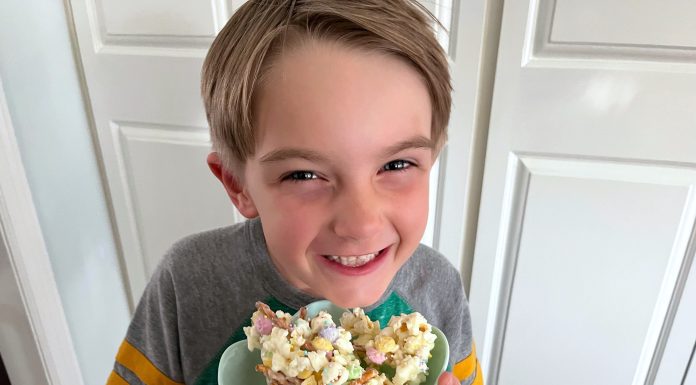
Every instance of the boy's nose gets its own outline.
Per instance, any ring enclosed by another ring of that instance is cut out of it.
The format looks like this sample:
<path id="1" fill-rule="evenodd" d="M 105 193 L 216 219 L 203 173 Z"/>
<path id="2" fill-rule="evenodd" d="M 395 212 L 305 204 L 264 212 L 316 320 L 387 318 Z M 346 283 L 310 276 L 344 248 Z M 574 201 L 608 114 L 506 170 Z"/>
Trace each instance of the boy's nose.
<path id="1" fill-rule="evenodd" d="M 344 195 L 337 203 L 332 225 L 334 233 L 342 238 L 353 240 L 365 240 L 378 235 L 382 222 L 382 213 L 380 199 L 374 192 L 366 188 L 361 191 L 356 189 Z"/>

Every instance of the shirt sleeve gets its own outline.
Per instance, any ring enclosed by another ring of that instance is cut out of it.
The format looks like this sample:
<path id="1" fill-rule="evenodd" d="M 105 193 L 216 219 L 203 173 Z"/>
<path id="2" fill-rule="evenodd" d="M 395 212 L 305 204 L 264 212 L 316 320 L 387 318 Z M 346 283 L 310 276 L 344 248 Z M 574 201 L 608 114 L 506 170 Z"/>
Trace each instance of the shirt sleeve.
<path id="1" fill-rule="evenodd" d="M 454 364 L 453 369 L 453 373 L 463 385 L 483 385 L 483 376 L 480 364 L 477 358 L 475 344 L 472 343 L 472 348 L 470 354 L 465 358 Z"/>
<path id="2" fill-rule="evenodd" d="M 483 377 L 479 361 L 478 362 L 471 324 L 471 319 L 468 302 L 466 296 L 459 272 L 453 269 L 447 274 L 449 275 L 447 292 L 452 293 L 451 297 L 448 296 L 452 302 L 443 325 L 445 329 L 443 331 L 448 338 L 450 349 L 451 368 L 452 372 L 463 385 L 483 385 Z"/>
<path id="3" fill-rule="evenodd" d="M 165 385 L 184 385 L 180 360 L 176 296 L 171 275 L 164 262 L 155 272 L 147 286 L 139 303 L 125 337 L 117 353 L 113 370 L 107 380 L 106 385 L 148 385 L 152 384 Z"/>

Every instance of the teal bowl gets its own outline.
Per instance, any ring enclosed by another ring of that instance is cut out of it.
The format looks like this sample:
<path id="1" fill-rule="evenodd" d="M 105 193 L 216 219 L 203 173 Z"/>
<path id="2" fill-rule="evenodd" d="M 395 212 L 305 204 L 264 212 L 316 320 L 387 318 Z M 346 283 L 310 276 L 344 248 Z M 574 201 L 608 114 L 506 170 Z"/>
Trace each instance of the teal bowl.
<path id="1" fill-rule="evenodd" d="M 241 340 L 228 347 L 224 352 L 220 360 L 218 372 L 218 385 L 266 385 L 266 380 L 263 375 L 255 371 L 255 365 L 262 363 L 259 351 L 248 351 L 247 340 Z M 449 348 L 447 340 L 443 333 L 437 328 L 433 327 L 433 332 L 437 337 L 434 348 L 431 352 L 432 357 L 428 360 L 429 373 L 423 385 L 436 385 L 439 375 L 446 370 L 449 358 Z M 338 321 L 346 309 L 337 306 L 326 300 L 311 303 L 307 307 L 308 316 L 313 317 L 323 310 L 331 314 L 334 320 Z M 394 373 L 387 373 L 388 377 Z M 389 371 L 385 368 L 385 372 Z"/>

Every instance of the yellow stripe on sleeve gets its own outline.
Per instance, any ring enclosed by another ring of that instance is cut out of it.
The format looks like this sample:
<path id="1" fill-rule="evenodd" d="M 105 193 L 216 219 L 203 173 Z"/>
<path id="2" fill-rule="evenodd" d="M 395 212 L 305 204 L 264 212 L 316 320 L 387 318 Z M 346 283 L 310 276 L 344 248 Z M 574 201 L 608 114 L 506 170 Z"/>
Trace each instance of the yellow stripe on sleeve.
<path id="1" fill-rule="evenodd" d="M 471 352 L 469 356 L 455 364 L 453 368 L 453 374 L 461 381 L 468 378 L 475 373 L 477 369 L 478 363 L 475 344 L 472 343 L 472 348 Z"/>
<path id="2" fill-rule="evenodd" d="M 128 384 L 119 374 L 114 371 L 112 371 L 107 381 L 106 385 L 128 385 Z"/>
<path id="3" fill-rule="evenodd" d="M 116 357 L 117 362 L 131 371 L 146 385 L 184 385 L 174 381 L 168 377 L 152 364 L 145 355 L 144 355 L 127 341 L 124 340 Z"/>
<path id="4" fill-rule="evenodd" d="M 480 364 L 477 359 L 476 364 L 476 375 L 473 382 L 472 381 L 472 385 L 481 385 L 485 384 L 483 382 L 482 368 L 481 370 Z"/>

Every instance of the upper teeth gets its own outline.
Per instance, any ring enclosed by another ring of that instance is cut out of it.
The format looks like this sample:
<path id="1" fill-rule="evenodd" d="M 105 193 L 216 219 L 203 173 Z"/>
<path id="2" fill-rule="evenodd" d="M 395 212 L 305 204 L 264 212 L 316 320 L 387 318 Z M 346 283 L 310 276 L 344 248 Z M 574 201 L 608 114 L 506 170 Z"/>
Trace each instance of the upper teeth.
<path id="1" fill-rule="evenodd" d="M 367 254 L 358 256 L 347 256 L 343 257 L 339 256 L 327 256 L 327 258 L 331 260 L 341 264 L 345 266 L 354 267 L 361 266 L 371 261 L 376 257 L 377 253 L 371 253 Z"/>

